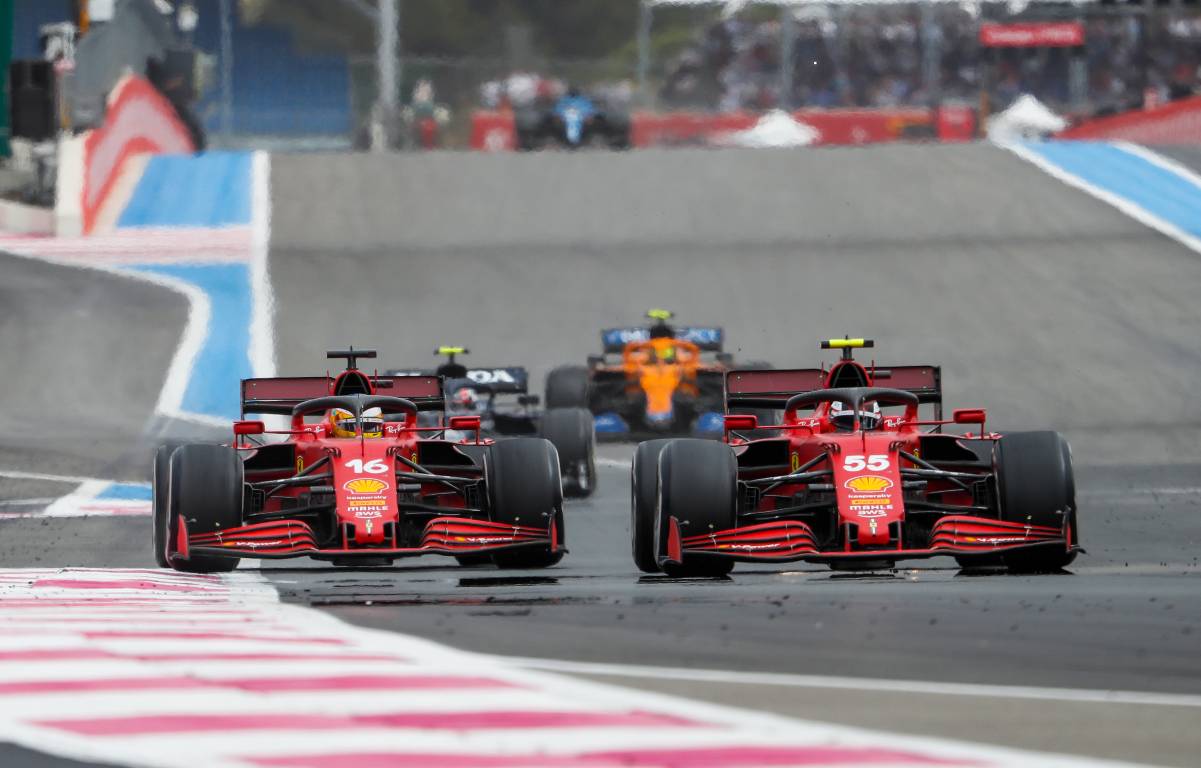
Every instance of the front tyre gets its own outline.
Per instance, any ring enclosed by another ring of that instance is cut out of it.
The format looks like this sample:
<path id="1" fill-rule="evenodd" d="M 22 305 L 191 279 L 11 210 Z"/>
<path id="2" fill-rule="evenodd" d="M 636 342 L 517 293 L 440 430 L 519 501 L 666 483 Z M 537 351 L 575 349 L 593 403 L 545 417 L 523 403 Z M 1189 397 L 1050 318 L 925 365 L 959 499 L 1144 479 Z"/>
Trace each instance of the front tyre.
<path id="1" fill-rule="evenodd" d="M 1050 431 L 1008 433 L 997 441 L 995 455 L 1001 519 L 1009 522 L 1051 527 L 1065 531 L 1070 546 L 1078 542 L 1074 473 L 1069 444 L 1058 433 Z M 1012 573 L 1049 573 L 1061 570 L 1075 559 L 1077 553 L 1061 547 L 1049 546 L 1003 553 L 1002 560 Z"/>
<path id="2" fill-rule="evenodd" d="M 669 519 L 676 517 L 682 538 L 732 529 L 736 523 L 737 466 L 733 451 L 724 443 L 698 439 L 675 439 L 664 447 L 659 457 L 659 485 L 656 548 L 658 554 L 665 554 Z M 681 563 L 665 565 L 662 570 L 669 576 L 724 576 L 732 571 L 735 561 L 725 557 L 696 554 L 685 554 Z"/>
<path id="3" fill-rule="evenodd" d="M 659 457 L 663 449 L 671 440 L 666 438 L 641 442 L 637 447 L 631 465 L 631 538 L 633 559 L 637 567 L 645 573 L 659 573 L 660 569 L 656 559 L 655 536 L 658 490 L 658 467 Z"/>
<path id="4" fill-rule="evenodd" d="M 241 526 L 244 500 L 244 465 L 236 450 L 228 446 L 201 444 L 183 445 L 171 454 L 169 482 L 169 524 L 166 528 L 172 544 L 177 531 L 178 516 L 185 518 L 188 534 L 212 533 Z M 196 573 L 230 572 L 237 567 L 241 558 L 192 555 L 186 560 L 171 558 L 170 565 L 177 570 Z"/>
<path id="5" fill-rule="evenodd" d="M 169 490 L 170 460 L 173 453 L 181 445 L 175 441 L 159 446 L 155 451 L 152 462 L 152 543 L 156 565 L 162 568 L 171 567 L 168 558 L 168 547 L 172 522 L 174 518 L 170 507 Z"/>
<path id="6" fill-rule="evenodd" d="M 562 507 L 562 490 L 558 455 L 550 441 L 539 438 L 515 438 L 494 443 L 487 449 L 485 474 L 492 521 L 506 524 L 557 530 L 560 541 L 564 538 Z M 529 546 L 495 552 L 491 558 L 499 568 L 546 568 L 556 564 L 563 558 L 563 551 L 555 548 L 556 541 L 549 546 Z"/>

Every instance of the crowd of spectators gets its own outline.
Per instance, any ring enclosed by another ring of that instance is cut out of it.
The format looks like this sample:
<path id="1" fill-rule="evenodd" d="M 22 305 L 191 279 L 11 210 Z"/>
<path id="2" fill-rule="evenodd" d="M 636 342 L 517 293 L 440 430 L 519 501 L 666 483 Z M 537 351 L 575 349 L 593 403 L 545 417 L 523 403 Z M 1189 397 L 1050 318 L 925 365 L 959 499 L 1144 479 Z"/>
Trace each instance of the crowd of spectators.
<path id="1" fill-rule="evenodd" d="M 1175 16 L 1165 11 L 1149 17 L 1113 14 L 1085 19 L 1086 43 L 1082 50 L 1062 48 L 984 49 L 978 43 L 979 19 L 969 7 L 948 4 L 933 7 L 926 20 L 917 6 L 814 6 L 792 22 L 792 92 L 786 100 L 781 93 L 782 26 L 779 20 L 753 22 L 734 16 L 706 27 L 695 42 L 670 62 L 659 100 L 665 106 L 714 110 L 767 109 L 783 105 L 798 107 L 881 107 L 929 104 L 933 99 L 975 101 L 987 79 L 994 107 L 1003 107 L 1022 93 L 1031 93 L 1052 106 L 1065 110 L 1102 112 L 1131 108 L 1148 98 L 1163 101 L 1191 94 L 1198 88 L 1201 62 L 1201 16 Z M 937 51 L 935 60 L 926 66 L 927 51 Z"/>

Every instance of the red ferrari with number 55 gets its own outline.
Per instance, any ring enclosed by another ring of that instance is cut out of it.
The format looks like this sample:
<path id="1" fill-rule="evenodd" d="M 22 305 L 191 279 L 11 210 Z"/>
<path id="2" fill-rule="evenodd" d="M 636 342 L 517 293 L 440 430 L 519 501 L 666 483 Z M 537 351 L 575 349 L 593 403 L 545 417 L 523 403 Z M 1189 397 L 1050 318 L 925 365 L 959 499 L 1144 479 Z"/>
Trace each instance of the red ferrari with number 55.
<path id="1" fill-rule="evenodd" d="M 435 554 L 455 556 L 463 565 L 492 562 L 501 567 L 538 568 L 556 564 L 565 553 L 560 470 L 555 446 L 541 438 L 520 438 L 497 442 L 479 439 L 479 416 L 443 417 L 437 426 L 418 425 L 419 411 L 444 411 L 442 382 L 438 376 L 379 376 L 358 370 L 357 359 L 377 356 L 373 350 L 327 352 L 327 357 L 347 360 L 347 369 L 336 376 L 249 379 L 242 382 L 242 420 L 234 423 L 231 445 L 193 444 L 162 446 L 154 457 L 153 545 L 158 565 L 193 572 L 217 572 L 235 569 L 241 557 L 276 558 L 306 556 L 340 565 L 383 565 L 401 557 Z M 270 432 L 263 421 L 244 420 L 247 414 L 289 415 L 289 428 Z M 475 432 L 474 440 L 449 441 L 444 432 Z M 267 442 L 267 434 L 284 435 L 282 442 Z"/>
<path id="2" fill-rule="evenodd" d="M 843 357 L 827 370 L 733 370 L 725 375 L 724 442 L 684 439 L 646 441 L 638 446 L 632 465 L 633 555 L 640 570 L 680 575 L 722 575 L 737 561 L 818 561 L 842 570 L 890 567 L 901 560 L 949 554 L 963 566 L 999 566 L 1014 571 L 1053 571 L 1068 565 L 1080 550 L 1071 451 L 1059 433 L 1045 431 L 999 434 L 986 431 L 984 409 L 955 410 L 951 420 L 943 420 L 940 369 L 935 366 L 901 366 L 883 369 L 855 362 L 852 349 L 875 346 L 866 339 L 836 339 L 821 343 L 824 348 L 842 349 Z M 955 435 L 942 431 L 947 424 L 975 425 L 978 431 Z M 776 424 L 759 424 L 758 412 L 783 413 Z M 933 419 L 919 418 L 920 405 L 933 405 Z"/>

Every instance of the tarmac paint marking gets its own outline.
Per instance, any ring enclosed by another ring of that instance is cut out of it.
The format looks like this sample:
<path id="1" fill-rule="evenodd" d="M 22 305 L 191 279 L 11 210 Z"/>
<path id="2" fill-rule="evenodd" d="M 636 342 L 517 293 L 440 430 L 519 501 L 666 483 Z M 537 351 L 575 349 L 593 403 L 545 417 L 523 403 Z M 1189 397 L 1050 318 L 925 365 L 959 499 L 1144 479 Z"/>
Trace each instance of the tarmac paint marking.
<path id="1" fill-rule="evenodd" d="M 495 657 L 499 660 L 526 668 L 573 674 L 673 680 L 730 684 L 920 694 L 1093 703 L 1201 707 L 1201 696 L 1184 694 L 1165 694 L 1150 692 L 1054 688 L 879 679 L 728 670 L 697 669 L 566 661 L 513 657 Z"/>
<path id="2" fill-rule="evenodd" d="M 1042 142 L 1003 143 L 999 145 L 1031 163 L 1055 178 L 1114 207 L 1131 218 L 1161 233 L 1197 253 L 1201 253 L 1201 178 L 1172 161 L 1146 149 L 1123 143 L 1068 141 L 1046 141 Z"/>
<path id="3" fill-rule="evenodd" d="M 0 617 L 35 616 L 38 632 L 7 631 L 0 639 L 0 740 L 83 761 L 171 768 L 199 765 L 227 768 L 258 766 L 546 766 L 714 768 L 751 765 L 1068 766 L 1116 765 L 1101 761 L 887 733 L 780 717 L 553 675 L 408 636 L 350 626 L 321 611 L 283 603 L 261 575 L 241 572 L 212 577 L 143 569 L 21 569 L 0 572 Z M 96 631 L 91 619 L 111 611 L 143 614 L 141 622 L 119 631 Z M 238 631 L 229 631 L 228 615 L 239 616 Z M 370 665 L 350 671 L 345 666 L 353 660 Z M 70 605 L 78 610 L 45 610 Z"/>

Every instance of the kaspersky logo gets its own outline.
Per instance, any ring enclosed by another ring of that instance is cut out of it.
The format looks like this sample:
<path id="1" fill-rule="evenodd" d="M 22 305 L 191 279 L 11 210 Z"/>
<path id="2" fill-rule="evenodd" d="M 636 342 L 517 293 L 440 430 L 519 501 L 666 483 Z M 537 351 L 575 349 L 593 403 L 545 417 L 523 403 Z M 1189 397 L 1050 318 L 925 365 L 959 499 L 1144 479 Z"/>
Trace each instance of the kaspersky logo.
<path id="1" fill-rule="evenodd" d="M 887 478 L 877 475 L 862 475 L 851 478 L 844 483 L 844 487 L 850 490 L 862 493 L 877 493 L 886 491 L 893 486 L 893 482 Z"/>

